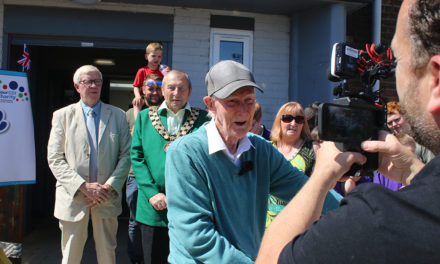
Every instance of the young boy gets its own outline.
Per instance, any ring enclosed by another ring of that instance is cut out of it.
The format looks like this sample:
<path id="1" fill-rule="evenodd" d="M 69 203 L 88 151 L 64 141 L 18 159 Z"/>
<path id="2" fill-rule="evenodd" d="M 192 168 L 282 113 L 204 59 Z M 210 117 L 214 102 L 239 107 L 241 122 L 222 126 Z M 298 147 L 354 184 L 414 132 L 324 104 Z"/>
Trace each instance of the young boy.
<path id="1" fill-rule="evenodd" d="M 165 70 L 170 69 L 166 65 L 162 65 L 167 69 L 161 70 L 160 63 L 162 59 L 163 51 L 163 46 L 159 43 L 153 42 L 146 47 L 146 51 L 145 58 L 147 61 L 147 65 L 139 69 L 136 75 L 135 79 L 133 83 L 134 91 L 135 98 L 133 99 L 132 103 L 134 107 L 138 106 L 140 107 L 144 104 L 144 100 L 142 98 L 143 93 L 142 91 L 142 87 L 145 77 L 151 74 L 156 74 L 163 78 L 164 76 L 163 72 L 168 72 Z"/>

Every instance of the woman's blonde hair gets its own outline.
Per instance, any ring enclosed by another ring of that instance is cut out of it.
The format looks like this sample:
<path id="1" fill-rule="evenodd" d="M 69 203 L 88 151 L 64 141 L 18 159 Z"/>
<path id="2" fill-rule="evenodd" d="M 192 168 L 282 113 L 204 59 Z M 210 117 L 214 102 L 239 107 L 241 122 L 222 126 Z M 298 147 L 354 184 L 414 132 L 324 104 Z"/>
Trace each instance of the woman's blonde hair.
<path id="1" fill-rule="evenodd" d="M 303 108 L 300 103 L 294 102 L 289 102 L 285 104 L 284 104 L 279 110 L 275 118 L 272 128 L 271 134 L 271 138 L 272 142 L 276 145 L 282 139 L 281 126 L 281 119 L 282 115 L 289 114 L 291 114 L 295 116 L 300 115 L 304 117 L 304 121 L 301 133 L 301 138 L 304 139 L 310 138 L 310 130 L 307 122 L 305 118 L 305 113 Z"/>

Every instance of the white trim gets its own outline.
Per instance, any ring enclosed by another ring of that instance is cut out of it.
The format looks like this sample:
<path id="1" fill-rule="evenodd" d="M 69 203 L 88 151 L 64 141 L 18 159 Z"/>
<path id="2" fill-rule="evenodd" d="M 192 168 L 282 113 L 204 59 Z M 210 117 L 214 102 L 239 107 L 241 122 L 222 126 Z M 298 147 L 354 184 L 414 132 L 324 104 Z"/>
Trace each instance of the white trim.
<path id="1" fill-rule="evenodd" d="M 211 28 L 210 43 L 210 55 L 209 64 L 211 68 L 215 64 L 221 60 L 219 58 L 220 54 L 220 42 L 223 41 L 243 42 L 243 64 L 249 68 L 252 72 L 253 42 L 253 31 L 241 30 L 225 29 Z"/>

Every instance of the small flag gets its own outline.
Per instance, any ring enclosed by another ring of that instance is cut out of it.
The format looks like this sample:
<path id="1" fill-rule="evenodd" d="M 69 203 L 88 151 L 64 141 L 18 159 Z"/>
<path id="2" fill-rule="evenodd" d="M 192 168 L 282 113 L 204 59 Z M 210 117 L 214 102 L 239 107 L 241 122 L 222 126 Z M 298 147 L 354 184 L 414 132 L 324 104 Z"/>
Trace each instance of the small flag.
<path id="1" fill-rule="evenodd" d="M 23 67 L 23 72 L 24 70 L 24 69 L 29 70 L 31 65 L 30 55 L 27 49 L 27 47 L 25 43 L 24 45 L 24 49 L 23 53 L 21 57 L 17 62 L 19 64 Z"/>

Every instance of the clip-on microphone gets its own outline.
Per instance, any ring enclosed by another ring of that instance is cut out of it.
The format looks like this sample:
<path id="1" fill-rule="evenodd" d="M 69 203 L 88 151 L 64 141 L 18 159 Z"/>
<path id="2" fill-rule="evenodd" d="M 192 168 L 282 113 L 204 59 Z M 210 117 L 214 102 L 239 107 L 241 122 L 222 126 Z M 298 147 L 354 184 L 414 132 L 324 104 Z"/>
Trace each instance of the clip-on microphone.
<path id="1" fill-rule="evenodd" d="M 239 177 L 240 176 L 248 172 L 253 170 L 253 162 L 251 161 L 246 161 L 242 162 L 240 170 L 238 173 Z"/>

